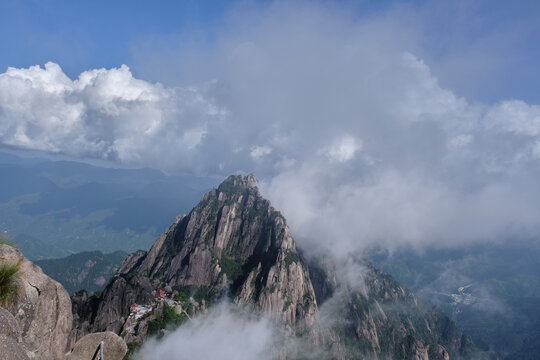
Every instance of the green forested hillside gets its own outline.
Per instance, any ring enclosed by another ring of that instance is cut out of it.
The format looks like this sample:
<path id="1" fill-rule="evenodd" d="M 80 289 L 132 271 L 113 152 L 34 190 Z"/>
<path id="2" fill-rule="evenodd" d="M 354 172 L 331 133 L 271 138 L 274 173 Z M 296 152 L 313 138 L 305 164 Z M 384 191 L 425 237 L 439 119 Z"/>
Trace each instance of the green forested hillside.
<path id="1" fill-rule="evenodd" d="M 122 262 L 126 258 L 127 253 L 119 251 L 113 253 L 105 254 L 97 251 L 91 252 L 83 252 L 71 255 L 65 258 L 55 259 L 39 260 L 34 262 L 49 276 L 62 284 L 70 294 L 82 289 L 86 289 L 89 294 L 101 290 L 118 269 Z"/>
<path id="2" fill-rule="evenodd" d="M 213 185 L 213 179 L 190 176 L 171 176 L 153 169 L 120 169 L 94 166 L 84 163 L 20 157 L 0 152 L 0 221 L 0 230 L 16 241 L 26 257 L 32 260 L 56 258 L 83 251 L 95 251 L 111 252 L 118 250 L 131 251 L 146 249 L 165 228 L 174 220 L 175 216 L 190 209 L 199 199 L 204 191 Z"/>

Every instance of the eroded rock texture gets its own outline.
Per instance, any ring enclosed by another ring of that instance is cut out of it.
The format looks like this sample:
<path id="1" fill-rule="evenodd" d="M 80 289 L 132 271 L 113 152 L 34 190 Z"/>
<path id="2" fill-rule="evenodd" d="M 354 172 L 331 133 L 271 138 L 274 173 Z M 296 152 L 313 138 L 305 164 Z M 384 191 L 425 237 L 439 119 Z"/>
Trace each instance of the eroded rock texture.
<path id="1" fill-rule="evenodd" d="M 7 306 L 7 310 L 14 316 L 21 332 L 21 345 L 29 358 L 42 359 L 62 359 L 67 349 L 68 343 L 68 338 L 72 325 L 72 310 L 70 297 L 61 285 L 44 274 L 40 268 L 25 258 L 18 249 L 4 244 L 0 244 L 0 263 L 9 264 L 19 264 L 19 272 L 20 292 L 13 302 Z"/>
<path id="2" fill-rule="evenodd" d="M 114 333 L 112 332 L 100 332 L 98 333 L 88 334 L 80 339 L 75 345 L 71 352 L 66 355 L 65 360 L 84 360 L 93 359 L 95 355 L 99 352 L 100 343 L 103 342 L 103 355 L 106 360 L 122 360 L 127 351 L 127 347 L 123 339 Z"/>
<path id="3" fill-rule="evenodd" d="M 298 336 L 321 350 L 322 357 L 339 359 L 362 358 L 446 359 L 451 358 L 471 357 L 476 348 L 442 312 L 423 306 L 412 293 L 389 276 L 379 272 L 363 261 L 351 259 L 357 272 L 348 270 L 346 282 L 340 274 L 340 267 L 326 261 L 307 261 L 297 249 L 283 216 L 260 195 L 253 174 L 246 177 L 231 176 L 216 189 L 212 189 L 188 215 L 178 216 L 173 224 L 157 240 L 148 252 L 140 251 L 130 255 L 100 296 L 88 299 L 84 293 L 74 299 L 75 324 L 71 339 L 76 339 L 90 332 L 109 330 L 130 339 L 143 340 L 131 331 L 141 324 L 128 317 L 131 303 L 145 304 L 154 302 L 154 291 L 159 287 L 205 290 L 198 306 L 203 310 L 217 297 L 226 297 L 240 306 L 245 305 L 260 313 L 271 317 L 292 336 Z M 293 352 L 279 351 L 275 357 L 282 358 L 303 356 Z M 166 311 L 162 304 L 159 311 Z"/>

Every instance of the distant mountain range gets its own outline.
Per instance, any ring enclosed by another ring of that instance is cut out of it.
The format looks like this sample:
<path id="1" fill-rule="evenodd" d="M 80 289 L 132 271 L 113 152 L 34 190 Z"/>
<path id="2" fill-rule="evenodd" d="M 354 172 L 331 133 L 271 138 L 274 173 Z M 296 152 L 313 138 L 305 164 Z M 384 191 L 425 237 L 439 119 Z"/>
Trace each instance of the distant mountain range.
<path id="1" fill-rule="evenodd" d="M 104 254 L 98 251 L 91 252 L 83 252 L 71 255 L 67 257 L 58 259 L 37 260 L 34 263 L 42 268 L 43 272 L 55 280 L 61 283 L 70 295 L 80 290 L 85 290 L 89 293 L 102 290 L 119 268 L 121 264 L 128 254 L 122 251 L 118 251 L 108 254 Z"/>
<path id="2" fill-rule="evenodd" d="M 147 249 L 178 213 L 187 211 L 195 204 L 205 190 L 215 184 L 214 179 L 191 176 L 170 176 L 152 169 L 119 169 L 94 166 L 84 163 L 21 157 L 5 152 L 0 152 L 0 219 L 0 230 L 13 238 L 26 256 L 32 260 L 60 257 L 83 251 L 94 251 L 111 252 L 119 250 L 132 251 L 139 249 Z"/>

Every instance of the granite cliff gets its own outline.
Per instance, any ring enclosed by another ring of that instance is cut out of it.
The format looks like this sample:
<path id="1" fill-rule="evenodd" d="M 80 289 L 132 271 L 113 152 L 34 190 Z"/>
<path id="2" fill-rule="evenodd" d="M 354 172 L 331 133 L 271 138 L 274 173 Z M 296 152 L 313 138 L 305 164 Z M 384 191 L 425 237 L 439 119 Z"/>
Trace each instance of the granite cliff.
<path id="1" fill-rule="evenodd" d="M 348 258 L 356 271 L 353 282 L 341 280 L 339 267 L 327 259 L 306 259 L 298 249 L 283 216 L 259 194 L 255 176 L 231 176 L 216 189 L 212 189 L 189 214 L 178 216 L 175 221 L 157 240 L 148 252 L 140 251 L 129 255 L 100 296 L 89 297 L 85 292 L 73 297 L 74 326 L 71 335 L 71 343 L 91 332 L 113 331 L 132 344 L 143 342 L 148 335 L 163 333 L 168 322 L 179 326 L 196 313 L 209 307 L 217 300 L 227 298 L 235 303 L 271 317 L 291 335 L 303 337 L 326 354 L 324 358 L 390 358 L 435 359 L 466 358 L 481 356 L 472 343 L 443 312 L 423 306 L 412 293 L 389 276 L 378 271 L 361 259 Z M 280 352 L 275 357 L 290 358 L 302 355 Z"/>

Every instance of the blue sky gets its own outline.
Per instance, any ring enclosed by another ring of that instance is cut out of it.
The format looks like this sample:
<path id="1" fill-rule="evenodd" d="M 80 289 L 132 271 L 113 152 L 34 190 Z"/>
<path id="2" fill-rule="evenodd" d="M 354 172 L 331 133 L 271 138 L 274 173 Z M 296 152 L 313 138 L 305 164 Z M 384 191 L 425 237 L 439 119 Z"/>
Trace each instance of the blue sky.
<path id="1" fill-rule="evenodd" d="M 0 146 L 84 159 L 107 161 L 120 166 L 156 168 L 167 172 L 224 177 L 232 173 L 255 173 L 264 183 L 265 193 L 293 224 L 297 234 L 309 238 L 342 238 L 341 250 L 389 238 L 401 243 L 442 245 L 506 237 L 540 237 L 540 80 L 539 56 L 540 48 L 540 7 L 531 1 L 508 2 L 484 1 L 337 2 L 158 2 L 70 1 L 0 2 L 1 55 L 0 69 Z"/>
<path id="2" fill-rule="evenodd" d="M 90 1 L 21 1 L 5 0 L 0 3 L 0 31 L 3 49 L 0 58 L 0 69 L 5 70 L 8 66 L 25 67 L 50 61 L 57 62 L 70 77 L 75 77 L 84 70 L 102 67 L 110 68 L 125 64 L 129 65 L 136 76 L 140 75 L 151 81 L 167 82 L 167 77 L 160 76 L 141 60 L 141 49 L 151 49 L 155 58 L 177 50 L 184 52 L 191 51 L 180 45 L 185 42 L 211 45 L 230 24 L 230 14 L 238 9 L 256 9 L 268 6 L 268 1 Z M 518 98 L 533 103 L 540 103 L 540 69 L 537 65 L 540 54 L 540 5 L 535 1 L 325 1 L 320 3 L 330 7 L 345 9 L 359 19 L 392 16 L 420 37 L 415 53 L 426 61 L 443 85 L 470 99 L 490 103 L 509 98 Z M 149 46 L 156 38 L 172 40 L 160 49 Z"/>
<path id="3" fill-rule="evenodd" d="M 131 61 L 130 46 L 139 39 L 151 35 L 165 35 L 197 28 L 204 28 L 210 36 L 214 27 L 228 7 L 227 2 L 171 1 L 53 1 L 15 1 L 7 0 L 0 3 L 0 27 L 4 45 L 3 54 L 0 60 L 0 67 L 4 69 L 8 66 L 25 67 L 50 61 L 59 63 L 67 73 L 72 77 L 89 68 L 118 66 Z"/>

